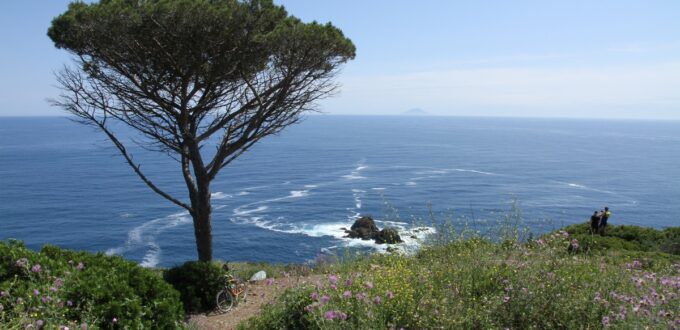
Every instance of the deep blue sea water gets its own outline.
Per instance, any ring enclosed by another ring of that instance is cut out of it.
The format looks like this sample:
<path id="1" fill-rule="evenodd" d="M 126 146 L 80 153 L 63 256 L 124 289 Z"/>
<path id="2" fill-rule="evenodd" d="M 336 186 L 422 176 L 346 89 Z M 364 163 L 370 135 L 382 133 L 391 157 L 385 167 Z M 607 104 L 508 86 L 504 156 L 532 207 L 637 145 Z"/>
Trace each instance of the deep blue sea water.
<path id="1" fill-rule="evenodd" d="M 537 233 L 586 220 L 593 211 L 607 205 L 614 211 L 610 223 L 663 227 L 680 225 L 680 121 L 646 121 L 427 117 L 311 116 L 306 121 L 260 143 L 223 171 L 213 185 L 215 257 L 220 259 L 280 262 L 305 262 L 325 251 L 341 250 L 348 245 L 379 249 L 370 242 L 343 239 L 340 227 L 349 227 L 357 214 L 370 214 L 382 221 L 378 224 L 396 226 L 407 232 L 415 219 L 427 218 L 430 207 L 437 218 L 467 219 L 479 230 L 492 230 L 517 199 L 526 225 Z M 49 243 L 69 248 L 120 254 L 145 265 L 171 266 L 196 257 L 191 219 L 182 210 L 151 192 L 132 172 L 101 133 L 63 118 L 0 118 L 0 239 L 18 238 L 34 249 Z M 181 196 L 185 194 L 178 164 L 174 160 L 132 145 L 131 151 L 146 173 L 164 189 Z M 409 239 L 408 246 L 417 246 L 417 240 Z M 429 224 L 418 220 L 416 226 Z"/>

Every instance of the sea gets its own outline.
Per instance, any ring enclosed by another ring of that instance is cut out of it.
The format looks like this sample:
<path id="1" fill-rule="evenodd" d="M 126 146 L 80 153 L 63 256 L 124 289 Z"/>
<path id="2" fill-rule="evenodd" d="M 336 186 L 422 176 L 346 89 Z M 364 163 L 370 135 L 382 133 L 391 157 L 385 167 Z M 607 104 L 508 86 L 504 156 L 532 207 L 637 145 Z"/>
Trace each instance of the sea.
<path id="1" fill-rule="evenodd" d="M 397 227 L 405 241 L 401 246 L 411 252 L 432 237 L 443 223 L 452 222 L 457 228 L 491 234 L 509 218 L 537 236 L 565 225 L 585 222 L 593 212 L 608 206 L 613 213 L 609 223 L 657 227 L 680 226 L 680 121 L 496 118 L 413 116 L 348 116 L 314 115 L 274 136 L 265 138 L 222 171 L 212 185 L 214 257 L 221 260 L 302 263 L 349 251 L 385 251 L 385 245 L 345 238 L 343 228 L 348 228 L 360 215 L 371 215 L 380 227 Z M 152 192 L 136 176 L 101 132 L 63 117 L 0 117 L 0 240 L 16 239 L 37 250 L 46 243 L 72 249 L 119 255 L 149 267 L 169 267 L 197 258 L 192 222 L 187 212 Z M 146 174 L 164 190 L 186 201 L 186 192 L 178 162 L 164 153 L 154 152 L 130 142 L 130 132 L 121 133 L 131 153 Z"/>

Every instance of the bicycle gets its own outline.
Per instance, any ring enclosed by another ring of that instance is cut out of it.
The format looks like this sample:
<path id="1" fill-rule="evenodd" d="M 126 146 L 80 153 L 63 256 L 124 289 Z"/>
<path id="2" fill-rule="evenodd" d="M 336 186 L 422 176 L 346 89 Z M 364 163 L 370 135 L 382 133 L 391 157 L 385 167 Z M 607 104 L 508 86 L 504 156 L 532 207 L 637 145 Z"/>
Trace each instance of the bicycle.
<path id="1" fill-rule="evenodd" d="M 240 301 L 247 302 L 248 286 L 246 282 L 228 273 L 224 275 L 224 287 L 216 296 L 216 302 L 217 312 L 225 313 L 231 310 L 233 306 L 238 305 Z M 225 271 L 229 272 L 228 262 L 223 267 Z"/>

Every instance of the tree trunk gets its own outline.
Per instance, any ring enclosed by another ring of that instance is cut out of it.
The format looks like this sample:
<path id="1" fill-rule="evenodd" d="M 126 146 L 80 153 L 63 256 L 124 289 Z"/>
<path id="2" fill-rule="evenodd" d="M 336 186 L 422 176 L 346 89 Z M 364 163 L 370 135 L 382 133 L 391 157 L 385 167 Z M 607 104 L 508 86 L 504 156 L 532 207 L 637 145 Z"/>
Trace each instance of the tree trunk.
<path id="1" fill-rule="evenodd" d="M 192 202 L 192 207 L 193 211 L 191 214 L 193 218 L 195 236 L 198 254 L 198 259 L 201 261 L 211 261 L 213 253 L 212 248 L 212 236 L 211 219 L 212 215 L 210 195 L 209 189 L 206 187 L 201 187 L 196 197 Z"/>

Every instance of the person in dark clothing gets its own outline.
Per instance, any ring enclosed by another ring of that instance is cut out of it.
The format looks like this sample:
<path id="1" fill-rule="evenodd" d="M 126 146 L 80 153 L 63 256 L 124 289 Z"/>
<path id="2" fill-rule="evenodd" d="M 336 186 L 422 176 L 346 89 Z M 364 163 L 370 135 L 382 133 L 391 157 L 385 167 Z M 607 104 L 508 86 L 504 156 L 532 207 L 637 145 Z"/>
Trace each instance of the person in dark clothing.
<path id="1" fill-rule="evenodd" d="M 605 234 L 608 219 L 611 215 L 611 212 L 610 212 L 608 207 L 605 207 L 604 210 L 601 215 L 601 219 L 599 227 L 600 229 L 600 234 L 604 236 Z"/>
<path id="2" fill-rule="evenodd" d="M 595 211 L 591 217 L 590 220 L 591 229 L 591 233 L 594 234 L 598 232 L 600 227 L 600 217 L 598 213 L 598 211 Z"/>

